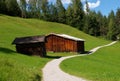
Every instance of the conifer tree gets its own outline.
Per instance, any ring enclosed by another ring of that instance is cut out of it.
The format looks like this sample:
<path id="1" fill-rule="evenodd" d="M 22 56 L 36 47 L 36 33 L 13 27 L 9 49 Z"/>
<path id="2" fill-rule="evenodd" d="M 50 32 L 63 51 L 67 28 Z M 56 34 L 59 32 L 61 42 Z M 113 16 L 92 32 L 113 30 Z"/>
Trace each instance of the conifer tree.
<path id="1" fill-rule="evenodd" d="M 63 23 L 67 22 L 66 21 L 65 14 L 65 9 L 61 1 L 62 0 L 58 0 L 56 1 L 56 5 L 58 16 L 58 22 Z"/>
<path id="2" fill-rule="evenodd" d="M 97 30 L 97 36 L 100 36 L 101 34 L 100 29 L 101 29 L 104 22 L 103 21 L 103 16 L 101 12 L 99 10 L 96 15 L 97 22 L 98 22 L 97 28 L 96 32 Z"/>
<path id="3" fill-rule="evenodd" d="M 29 0 L 29 5 L 30 7 L 29 8 L 30 16 L 34 18 L 37 18 L 36 12 L 37 14 L 37 8 L 36 3 L 37 5 L 37 0 Z"/>
<path id="4" fill-rule="evenodd" d="M 84 23 L 83 19 L 84 15 L 83 7 L 81 1 L 82 0 L 72 0 L 72 4 L 73 12 L 73 20 L 74 26 L 81 30 L 83 29 L 83 25 Z"/>
<path id="5" fill-rule="evenodd" d="M 89 5 L 87 0 L 86 0 L 85 4 L 86 2 L 86 14 L 89 14 L 90 10 Z"/>
<path id="6" fill-rule="evenodd" d="M 42 7 L 41 9 L 42 5 L 42 0 L 37 0 L 37 5 L 36 3 L 37 7 L 37 13 L 36 13 L 38 17 L 38 18 L 42 18 L 42 14 L 41 16 L 42 12 Z"/>
<path id="7" fill-rule="evenodd" d="M 90 12 L 89 17 L 89 25 L 88 23 L 89 29 L 88 27 L 89 31 L 89 34 L 95 36 L 97 36 L 98 30 L 98 23 L 96 15 L 96 12 L 94 11 L 92 12 Z"/>
<path id="8" fill-rule="evenodd" d="M 69 25 L 74 26 L 72 19 L 73 19 L 73 10 L 71 6 L 72 5 L 69 5 L 66 11 L 66 23 Z"/>
<path id="9" fill-rule="evenodd" d="M 111 12 L 108 18 L 109 18 L 108 25 L 108 29 L 107 38 L 111 40 L 113 40 L 117 37 L 115 37 L 115 31 L 116 33 L 115 29 L 116 31 L 115 26 L 115 16 L 113 11 L 111 11 Z"/>
<path id="10" fill-rule="evenodd" d="M 105 39 L 108 31 L 108 20 L 106 16 L 103 16 L 101 23 L 102 23 L 101 27 L 100 28 L 100 36 L 104 37 Z"/>
<path id="11" fill-rule="evenodd" d="M 115 21 L 116 27 L 115 25 L 116 29 L 115 35 L 118 36 L 119 35 L 120 37 L 120 9 L 119 7 L 116 13 Z"/>
<path id="12" fill-rule="evenodd" d="M 86 0 L 85 4 L 86 8 L 84 18 L 84 26 L 83 31 L 86 33 L 90 32 L 89 31 L 90 19 L 89 15 L 90 11 L 88 3 L 88 1 Z"/>
<path id="13" fill-rule="evenodd" d="M 84 19 L 85 21 L 84 22 L 84 26 L 83 31 L 88 34 L 89 33 L 90 21 L 90 16 L 89 15 L 85 15 Z"/>
<path id="14" fill-rule="evenodd" d="M 21 13 L 22 17 L 22 18 L 26 18 L 26 14 L 27 16 L 26 11 L 26 7 L 27 3 L 26 5 L 26 0 L 20 0 L 20 3 L 19 4 L 21 9 L 22 15 Z"/>
<path id="15" fill-rule="evenodd" d="M 48 0 L 42 0 L 42 7 L 41 5 L 43 19 L 48 21 L 49 19 L 49 7 Z"/>
<path id="16" fill-rule="evenodd" d="M 7 14 L 7 10 L 5 2 L 5 0 L 0 0 L 0 13 L 3 14 Z"/>
<path id="17" fill-rule="evenodd" d="M 58 22 L 57 18 L 58 18 L 57 8 L 55 7 L 56 6 L 51 3 L 49 7 L 50 19 L 50 21 L 54 22 Z"/>
<path id="18" fill-rule="evenodd" d="M 17 2 L 17 0 L 5 0 L 5 2 L 7 10 L 7 14 L 13 16 L 21 16 L 21 11 L 19 6 Z"/>

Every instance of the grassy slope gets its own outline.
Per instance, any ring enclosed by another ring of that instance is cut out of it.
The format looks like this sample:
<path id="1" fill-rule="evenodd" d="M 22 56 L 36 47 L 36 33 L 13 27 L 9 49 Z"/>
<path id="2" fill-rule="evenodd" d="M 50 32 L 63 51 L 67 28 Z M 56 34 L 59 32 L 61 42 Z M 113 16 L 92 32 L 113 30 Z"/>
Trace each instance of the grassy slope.
<path id="1" fill-rule="evenodd" d="M 44 34 L 48 34 L 52 32 L 57 33 L 63 33 L 78 37 L 82 38 L 86 40 L 86 44 L 85 46 L 87 50 L 88 50 L 99 45 L 104 44 L 109 42 L 107 41 L 90 36 L 81 32 L 76 29 L 66 25 L 56 23 L 48 22 L 43 21 L 35 19 L 23 19 L 16 17 L 12 17 L 1 15 L 0 18 L 0 81 L 7 81 L 5 80 L 14 81 L 20 81 L 37 80 L 41 77 L 41 68 L 50 60 L 52 59 L 48 58 L 41 58 L 33 56 L 32 57 L 16 53 L 15 50 L 15 46 L 11 44 L 15 37 L 27 36 L 40 35 Z M 61 54 L 59 52 L 57 56 L 61 56 Z M 68 54 L 70 53 L 65 53 L 62 55 Z M 51 56 L 50 52 L 48 55 L 50 54 Z"/>
<path id="2" fill-rule="evenodd" d="M 120 50 L 119 52 L 120 48 L 120 42 L 112 46 L 103 48 L 96 52 L 95 54 L 83 57 L 78 57 L 66 60 L 62 62 L 61 67 L 63 70 L 71 74 L 78 76 L 83 77 L 90 80 L 95 81 L 120 81 L 120 52 L 119 54 Z"/>

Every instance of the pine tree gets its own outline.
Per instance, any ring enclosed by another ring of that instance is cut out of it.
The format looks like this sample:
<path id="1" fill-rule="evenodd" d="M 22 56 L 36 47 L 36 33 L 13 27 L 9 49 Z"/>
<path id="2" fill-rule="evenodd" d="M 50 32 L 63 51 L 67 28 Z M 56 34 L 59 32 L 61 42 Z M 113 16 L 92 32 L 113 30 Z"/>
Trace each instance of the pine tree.
<path id="1" fill-rule="evenodd" d="M 0 0 L 0 13 L 3 14 L 7 14 L 7 10 L 5 2 L 5 0 Z"/>
<path id="2" fill-rule="evenodd" d="M 26 5 L 26 0 L 20 0 L 20 3 L 19 4 L 22 12 L 21 16 L 22 14 L 22 18 L 26 18 L 26 7 L 27 3 Z"/>
<path id="3" fill-rule="evenodd" d="M 84 14 L 83 7 L 81 1 L 82 0 L 72 0 L 72 4 L 73 12 L 73 22 L 74 26 L 81 30 L 83 29 L 83 24 L 84 24 L 83 20 Z"/>
<path id="4" fill-rule="evenodd" d="M 113 11 L 112 10 L 108 18 L 109 20 L 108 25 L 108 29 L 107 38 L 111 40 L 115 40 L 116 39 L 115 32 L 116 32 L 115 29 L 116 31 L 115 26 L 115 16 Z"/>
<path id="5" fill-rule="evenodd" d="M 90 32 L 89 31 L 90 20 L 90 16 L 89 15 L 90 11 L 88 3 L 88 1 L 86 0 L 85 5 L 86 7 L 84 19 L 84 26 L 83 31 L 86 33 Z"/>
<path id="6" fill-rule="evenodd" d="M 85 4 L 86 2 L 86 14 L 89 14 L 90 10 L 88 3 L 88 1 L 86 0 Z"/>
<path id="7" fill-rule="evenodd" d="M 73 10 L 71 6 L 72 5 L 69 5 L 66 11 L 66 23 L 69 25 L 74 26 L 72 19 L 73 19 Z"/>
<path id="8" fill-rule="evenodd" d="M 101 12 L 99 10 L 97 14 L 96 13 L 96 18 L 98 23 L 97 28 L 97 36 L 100 36 L 101 34 L 100 29 L 102 28 L 103 22 L 103 16 Z"/>
<path id="9" fill-rule="evenodd" d="M 57 18 L 58 18 L 57 8 L 55 7 L 56 6 L 51 3 L 49 7 L 50 12 L 49 10 L 50 16 L 50 21 L 54 22 L 58 22 Z"/>
<path id="10" fill-rule="evenodd" d="M 34 18 L 38 18 L 36 14 L 37 12 L 37 8 L 36 3 L 37 5 L 37 0 L 29 0 L 29 5 L 30 7 L 29 8 L 30 16 Z"/>
<path id="11" fill-rule="evenodd" d="M 119 8 L 116 13 L 115 22 L 116 25 L 115 28 L 116 26 L 116 30 L 115 34 L 116 36 L 120 36 L 120 8 Z"/>
<path id="12" fill-rule="evenodd" d="M 96 14 L 95 10 L 94 12 L 90 12 L 89 17 L 90 15 L 89 19 L 90 17 L 89 22 L 89 29 L 88 27 L 89 31 L 89 34 L 95 36 L 97 36 L 98 32 L 98 23 L 96 15 Z"/>
<path id="13" fill-rule="evenodd" d="M 101 20 L 102 24 L 100 28 L 100 35 L 105 38 L 106 38 L 108 30 L 108 20 L 106 16 L 103 16 L 102 21 Z"/>
<path id="14" fill-rule="evenodd" d="M 42 15 L 43 19 L 48 21 L 49 19 L 49 7 L 48 0 L 42 0 L 42 6 L 41 7 L 42 11 Z"/>
<path id="15" fill-rule="evenodd" d="M 89 33 L 90 21 L 90 16 L 89 15 L 85 15 L 84 20 L 85 20 L 84 25 L 83 31 L 88 34 Z"/>
<path id="16" fill-rule="evenodd" d="M 5 0 L 5 2 L 7 10 L 7 14 L 13 16 L 21 16 L 21 11 L 19 6 L 16 0 Z"/>
<path id="17" fill-rule="evenodd" d="M 42 0 L 37 0 L 37 5 L 36 3 L 37 7 L 37 13 L 36 13 L 38 17 L 38 18 L 42 18 L 42 14 L 41 16 L 42 12 L 42 7 L 41 9 L 42 5 Z"/>
<path id="18" fill-rule="evenodd" d="M 62 0 L 58 0 L 56 1 L 56 5 L 58 16 L 58 22 L 63 23 L 67 22 L 66 21 L 65 14 L 65 9 L 61 1 Z"/>

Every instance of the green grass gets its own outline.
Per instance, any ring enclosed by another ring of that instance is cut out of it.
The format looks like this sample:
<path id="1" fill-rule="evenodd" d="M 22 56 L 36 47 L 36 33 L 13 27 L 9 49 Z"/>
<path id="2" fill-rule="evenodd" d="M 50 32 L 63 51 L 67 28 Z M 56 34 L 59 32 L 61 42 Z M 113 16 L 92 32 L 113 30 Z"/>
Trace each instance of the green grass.
<path id="1" fill-rule="evenodd" d="M 35 56 L 28 56 L 16 53 L 15 46 L 10 44 L 12 43 L 12 41 L 17 37 L 30 36 L 47 34 L 52 33 L 62 33 L 85 39 L 86 41 L 86 45 L 85 43 L 86 50 L 88 50 L 99 45 L 108 43 L 110 41 L 105 41 L 105 40 L 93 37 L 83 33 L 74 28 L 67 25 L 55 23 L 49 22 L 44 21 L 36 19 L 24 19 L 16 17 L 12 17 L 3 15 L 0 15 L 0 81 L 34 81 L 32 80 L 38 81 L 42 78 L 42 74 L 41 70 L 47 62 L 55 58 L 57 58 L 63 56 L 71 55 L 74 53 L 48 53 L 48 58 L 42 58 Z"/>
<path id="2" fill-rule="evenodd" d="M 69 59 L 66 60 L 62 62 L 60 66 L 61 66 L 61 67 L 64 71 L 74 75 L 77 76 L 82 77 L 89 80 L 96 81 L 120 81 L 120 50 L 119 52 L 120 48 L 120 42 L 112 46 L 108 47 L 101 48 L 100 50 L 96 52 L 92 55 L 85 56 L 81 57 L 77 57 Z"/>
<path id="3" fill-rule="evenodd" d="M 41 59 L 38 57 L 31 57 L 23 55 L 17 54 L 13 54 L 13 52 L 11 56 L 11 54 L 3 55 L 5 54 L 0 52 L 0 81 L 34 81 L 32 80 L 38 81 L 42 78 L 41 75 L 42 75 L 40 67 L 41 68 L 43 67 L 45 63 L 49 61 L 49 59 L 45 58 L 47 59 L 43 58 L 45 59 L 41 58 Z"/>

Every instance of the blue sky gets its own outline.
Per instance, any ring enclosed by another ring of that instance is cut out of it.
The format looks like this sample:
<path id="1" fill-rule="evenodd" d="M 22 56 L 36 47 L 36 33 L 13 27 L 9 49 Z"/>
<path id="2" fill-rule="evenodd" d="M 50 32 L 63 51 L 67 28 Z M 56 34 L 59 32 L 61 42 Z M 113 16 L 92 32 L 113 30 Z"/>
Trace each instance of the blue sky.
<path id="1" fill-rule="evenodd" d="M 96 7 L 91 9 L 97 11 L 101 11 L 103 15 L 108 15 L 111 11 L 112 9 L 115 13 L 119 7 L 120 9 L 120 0 L 89 0 L 91 4 L 92 3 L 95 3 L 99 1 L 100 1 L 99 5 Z"/>
<path id="2" fill-rule="evenodd" d="M 99 11 L 104 15 L 108 16 L 108 15 L 111 11 L 112 9 L 115 13 L 119 7 L 120 9 L 120 0 L 88 0 L 89 6 L 91 10 Z M 70 0 L 62 0 L 62 3 L 66 6 L 72 1 Z M 86 0 L 81 0 L 83 4 L 83 5 L 85 9 L 85 3 L 84 5 L 85 1 Z M 55 2 L 57 0 L 48 0 L 51 2 Z"/>

